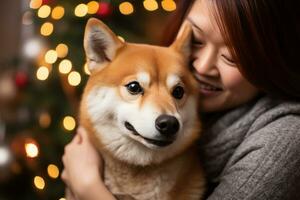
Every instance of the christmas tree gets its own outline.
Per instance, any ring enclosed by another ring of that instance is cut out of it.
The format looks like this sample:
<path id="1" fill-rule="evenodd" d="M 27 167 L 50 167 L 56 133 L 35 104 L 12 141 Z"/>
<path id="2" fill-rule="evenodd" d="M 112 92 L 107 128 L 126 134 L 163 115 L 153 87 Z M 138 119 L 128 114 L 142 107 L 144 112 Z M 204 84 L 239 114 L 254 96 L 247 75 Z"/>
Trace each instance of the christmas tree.
<path id="1" fill-rule="evenodd" d="M 115 1 L 53 0 L 29 0 L 22 3 L 22 25 L 20 33 L 22 44 L 22 53 L 1 64 L 0 87 L 0 200 L 64 199 L 64 185 L 60 178 L 60 173 L 63 168 L 61 160 L 65 146 L 71 139 L 77 126 L 78 107 L 82 91 L 89 74 L 85 64 L 85 58 L 83 48 L 83 37 L 85 25 L 88 18 L 93 17 L 101 19 L 117 34 L 124 40 L 132 42 L 157 44 L 168 17 L 177 8 L 174 0 Z"/>

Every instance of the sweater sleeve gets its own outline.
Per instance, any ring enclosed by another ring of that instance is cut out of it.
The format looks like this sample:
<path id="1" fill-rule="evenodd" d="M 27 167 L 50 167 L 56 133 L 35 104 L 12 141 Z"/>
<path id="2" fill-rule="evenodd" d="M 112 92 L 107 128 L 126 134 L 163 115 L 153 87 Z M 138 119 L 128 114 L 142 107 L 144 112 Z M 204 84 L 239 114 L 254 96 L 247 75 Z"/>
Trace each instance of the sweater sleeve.
<path id="1" fill-rule="evenodd" d="M 252 133 L 245 137 L 243 141 L 236 150 L 225 167 L 221 174 L 218 185 L 207 200 L 266 200 L 300 199 L 300 119 L 299 115 L 288 115 L 279 118 Z"/>

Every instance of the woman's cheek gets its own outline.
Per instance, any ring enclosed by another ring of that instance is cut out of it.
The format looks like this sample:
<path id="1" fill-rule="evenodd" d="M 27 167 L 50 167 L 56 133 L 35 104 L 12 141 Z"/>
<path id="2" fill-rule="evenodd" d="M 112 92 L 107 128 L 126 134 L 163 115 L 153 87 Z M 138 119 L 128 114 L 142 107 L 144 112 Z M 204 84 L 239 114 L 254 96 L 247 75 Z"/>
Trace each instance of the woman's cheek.
<path id="1" fill-rule="evenodd" d="M 239 72 L 237 68 L 226 66 L 224 66 L 222 70 L 220 72 L 222 80 L 223 88 L 224 86 L 225 90 L 234 91 L 238 91 L 243 89 L 243 87 L 245 80 L 242 76 L 240 72 Z"/>
<path id="2" fill-rule="evenodd" d="M 258 93 L 258 89 L 256 88 L 245 79 L 242 75 L 237 68 L 232 67 L 223 72 L 224 77 L 223 78 L 223 85 L 229 97 L 233 101 L 232 103 L 236 105 L 242 104 L 249 101 L 250 100 L 255 97 Z"/>

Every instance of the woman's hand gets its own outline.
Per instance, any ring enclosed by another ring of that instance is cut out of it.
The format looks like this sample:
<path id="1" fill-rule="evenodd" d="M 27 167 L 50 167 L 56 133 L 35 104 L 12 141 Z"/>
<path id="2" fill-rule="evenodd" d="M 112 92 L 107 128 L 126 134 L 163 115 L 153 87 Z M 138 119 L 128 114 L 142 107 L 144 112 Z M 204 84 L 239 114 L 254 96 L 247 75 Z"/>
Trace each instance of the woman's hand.
<path id="1" fill-rule="evenodd" d="M 88 192 L 92 188 L 100 187 L 104 185 L 101 178 L 101 173 L 103 169 L 103 163 L 100 155 L 92 145 L 89 140 L 87 133 L 83 128 L 79 128 L 76 135 L 70 143 L 66 145 L 64 154 L 62 158 L 64 166 L 65 167 L 62 173 L 61 177 L 66 184 L 70 190 L 72 197 L 71 199 L 87 199 L 85 198 L 81 198 L 89 195 Z"/>

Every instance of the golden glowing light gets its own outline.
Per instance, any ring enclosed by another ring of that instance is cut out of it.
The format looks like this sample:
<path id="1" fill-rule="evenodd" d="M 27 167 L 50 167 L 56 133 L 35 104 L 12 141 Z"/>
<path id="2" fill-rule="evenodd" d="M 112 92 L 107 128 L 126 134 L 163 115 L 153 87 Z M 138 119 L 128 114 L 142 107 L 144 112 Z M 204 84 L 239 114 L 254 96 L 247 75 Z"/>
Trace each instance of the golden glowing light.
<path id="1" fill-rule="evenodd" d="M 67 200 L 65 198 L 61 198 L 58 200 Z"/>
<path id="2" fill-rule="evenodd" d="M 161 3 L 163 9 L 170 12 L 176 10 L 176 2 L 175 4 L 174 0 L 163 0 Z"/>
<path id="3" fill-rule="evenodd" d="M 91 73 L 89 69 L 87 64 L 85 64 L 84 67 L 84 72 L 88 75 L 92 74 Z"/>
<path id="4" fill-rule="evenodd" d="M 125 42 L 125 39 L 123 37 L 119 36 L 116 36 L 123 42 Z"/>
<path id="5" fill-rule="evenodd" d="M 40 31 L 41 35 L 46 36 L 48 36 L 52 34 L 54 29 L 54 28 L 53 24 L 49 22 L 45 22 L 41 27 Z"/>
<path id="6" fill-rule="evenodd" d="M 48 174 L 50 177 L 56 179 L 54 178 L 58 178 L 59 174 L 59 170 L 57 166 L 53 164 L 49 164 L 51 165 L 48 165 L 47 170 Z"/>
<path id="7" fill-rule="evenodd" d="M 10 149 L 9 149 L 5 146 L 0 146 L 0 166 L 7 166 L 7 163 L 11 163 L 10 162 L 12 159 L 12 155 L 10 151 Z"/>
<path id="8" fill-rule="evenodd" d="M 46 5 L 44 5 L 40 7 L 38 11 L 38 17 L 42 18 L 46 18 L 50 15 L 51 11 L 51 10 L 50 6 Z"/>
<path id="9" fill-rule="evenodd" d="M 87 12 L 90 14 L 94 14 L 97 13 L 97 12 L 99 8 L 99 3 L 95 1 L 91 1 L 87 4 L 88 10 Z"/>
<path id="10" fill-rule="evenodd" d="M 88 8 L 86 4 L 80 4 L 78 5 L 77 5 L 74 11 L 75 16 L 80 17 L 84 17 L 88 12 Z"/>
<path id="11" fill-rule="evenodd" d="M 57 52 L 54 50 L 50 50 L 46 52 L 45 57 L 45 61 L 50 64 L 52 64 L 56 62 L 58 55 L 57 57 Z"/>
<path id="12" fill-rule="evenodd" d="M 49 74 L 49 69 L 47 67 L 43 66 L 39 67 L 36 73 L 37 80 L 38 79 L 42 81 L 46 80 L 48 78 Z"/>
<path id="13" fill-rule="evenodd" d="M 43 190 L 45 186 L 45 182 L 43 178 L 39 176 L 35 176 L 34 179 L 34 183 L 35 187 L 41 190 Z"/>
<path id="14" fill-rule="evenodd" d="M 37 145 L 31 142 L 25 144 L 25 149 L 27 157 L 33 158 L 37 157 L 39 153 L 39 149 L 38 149 Z"/>
<path id="15" fill-rule="evenodd" d="M 70 60 L 66 59 L 65 59 L 61 61 L 59 65 L 59 72 L 63 74 L 65 74 L 69 73 L 72 69 L 72 62 Z"/>
<path id="16" fill-rule="evenodd" d="M 30 6 L 29 4 L 30 8 L 34 9 L 38 9 L 42 4 L 42 0 L 31 0 L 30 2 Z"/>
<path id="17" fill-rule="evenodd" d="M 65 116 L 67 117 L 64 117 L 63 121 L 63 125 L 66 130 L 70 131 L 74 130 L 76 126 L 76 122 L 74 118 L 70 116 Z"/>
<path id="18" fill-rule="evenodd" d="M 59 58 L 63 58 L 67 56 L 68 52 L 68 46 L 66 44 L 60 43 L 62 44 L 58 44 L 56 48 L 57 55 Z"/>
<path id="19" fill-rule="evenodd" d="M 41 127 L 45 128 L 49 127 L 49 126 L 51 123 L 51 116 L 48 114 L 50 113 L 44 112 L 40 114 L 39 119 L 39 123 Z"/>
<path id="20" fill-rule="evenodd" d="M 125 15 L 129 15 L 133 13 L 134 11 L 133 5 L 129 2 L 124 2 L 120 4 L 119 7 L 120 12 Z"/>
<path id="21" fill-rule="evenodd" d="M 52 11 L 51 16 L 53 19 L 57 20 L 61 19 L 64 15 L 65 14 L 65 10 L 64 7 L 60 6 L 56 6 Z"/>
<path id="22" fill-rule="evenodd" d="M 146 10 L 151 11 L 157 10 L 158 8 L 158 4 L 156 0 L 144 0 L 143 4 Z"/>
<path id="23" fill-rule="evenodd" d="M 68 81 L 71 86 L 77 86 L 79 85 L 81 81 L 81 77 L 80 73 L 76 72 L 77 71 L 72 71 L 68 76 Z"/>

